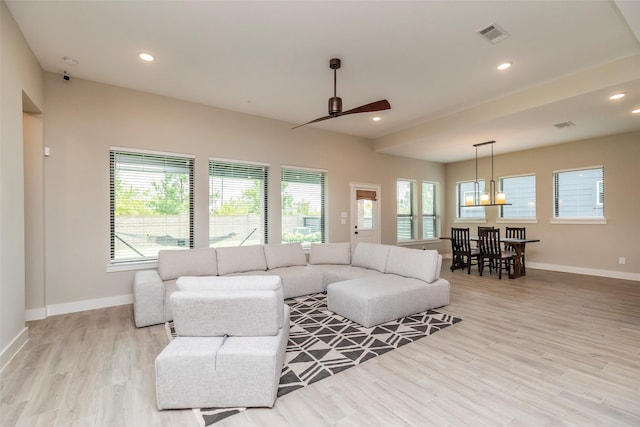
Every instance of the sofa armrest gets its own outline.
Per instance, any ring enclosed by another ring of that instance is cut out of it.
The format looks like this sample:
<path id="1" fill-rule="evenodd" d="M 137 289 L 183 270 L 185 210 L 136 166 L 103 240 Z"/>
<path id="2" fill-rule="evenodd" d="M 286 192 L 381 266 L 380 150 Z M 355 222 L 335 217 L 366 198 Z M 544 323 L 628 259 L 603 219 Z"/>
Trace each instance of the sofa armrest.
<path id="1" fill-rule="evenodd" d="M 135 272 L 134 281 L 134 313 L 135 323 L 137 327 L 148 326 L 165 322 L 164 313 L 165 286 L 158 273 L 157 270 L 141 270 Z"/>
<path id="2" fill-rule="evenodd" d="M 283 305 L 282 292 L 280 288 L 276 290 L 245 290 L 193 291 L 178 291 L 173 293 L 170 298 L 176 332 L 180 336 L 275 336 L 283 326 Z"/>

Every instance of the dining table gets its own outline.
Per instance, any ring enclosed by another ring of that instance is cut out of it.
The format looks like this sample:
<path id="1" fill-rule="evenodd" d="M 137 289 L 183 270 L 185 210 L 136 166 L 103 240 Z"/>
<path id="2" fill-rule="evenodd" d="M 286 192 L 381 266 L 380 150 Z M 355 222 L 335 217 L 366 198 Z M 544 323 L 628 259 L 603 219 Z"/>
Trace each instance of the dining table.
<path id="1" fill-rule="evenodd" d="M 536 239 L 524 238 L 526 239 L 513 238 L 501 237 L 500 240 L 501 243 L 510 245 L 514 248 L 515 256 L 513 270 L 509 274 L 509 278 L 513 279 L 527 275 L 522 266 L 522 256 L 526 244 L 540 242 L 540 239 Z M 479 237 L 475 236 L 469 238 L 472 241 L 479 241 Z"/>

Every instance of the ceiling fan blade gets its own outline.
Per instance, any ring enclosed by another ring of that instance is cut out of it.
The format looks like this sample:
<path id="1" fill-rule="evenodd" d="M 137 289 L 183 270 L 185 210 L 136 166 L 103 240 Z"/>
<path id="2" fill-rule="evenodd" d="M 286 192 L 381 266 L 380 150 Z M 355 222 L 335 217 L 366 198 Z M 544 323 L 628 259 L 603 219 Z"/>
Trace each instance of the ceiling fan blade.
<path id="1" fill-rule="evenodd" d="M 318 118 L 300 125 L 296 126 L 290 129 L 292 130 L 306 125 L 330 119 L 337 116 L 327 116 L 319 118 Z"/>
<path id="2" fill-rule="evenodd" d="M 368 104 L 346 111 L 342 112 L 341 115 L 353 114 L 358 113 L 368 112 L 372 112 L 384 110 L 391 109 L 390 103 L 385 99 Z"/>

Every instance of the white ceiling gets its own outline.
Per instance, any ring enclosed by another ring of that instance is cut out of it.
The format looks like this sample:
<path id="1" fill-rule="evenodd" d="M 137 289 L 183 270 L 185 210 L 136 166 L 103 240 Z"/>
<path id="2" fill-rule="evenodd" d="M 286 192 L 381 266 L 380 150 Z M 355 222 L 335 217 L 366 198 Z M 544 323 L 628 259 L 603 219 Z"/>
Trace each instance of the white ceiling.
<path id="1" fill-rule="evenodd" d="M 329 59 L 336 56 L 344 61 L 337 75 L 337 91 L 346 110 L 386 97 L 393 109 L 381 113 L 383 120 L 374 124 L 369 113 L 351 115 L 316 123 L 312 127 L 369 138 L 379 152 L 449 163 L 475 156 L 472 144 L 496 139 L 495 154 L 597 136 L 640 130 L 640 114 L 631 115 L 631 109 L 640 108 L 640 1 L 378 1 L 32 1 L 7 0 L 7 4 L 44 70 L 57 73 L 67 70 L 73 78 L 82 78 L 283 121 L 293 126 L 327 114 L 327 99 L 333 95 L 333 73 L 329 68 Z M 494 45 L 475 34 L 494 22 L 511 36 Z M 156 55 L 157 62 L 144 64 L 135 56 L 143 50 Z M 513 61 L 512 69 L 499 73 L 495 66 L 504 61 Z M 612 102 L 607 96 L 618 91 L 628 92 L 624 99 Z M 557 130 L 553 124 L 571 120 L 576 126 Z M 65 55 L 78 60 L 77 66 L 64 64 Z M 309 127 L 292 130 L 303 138 Z"/>

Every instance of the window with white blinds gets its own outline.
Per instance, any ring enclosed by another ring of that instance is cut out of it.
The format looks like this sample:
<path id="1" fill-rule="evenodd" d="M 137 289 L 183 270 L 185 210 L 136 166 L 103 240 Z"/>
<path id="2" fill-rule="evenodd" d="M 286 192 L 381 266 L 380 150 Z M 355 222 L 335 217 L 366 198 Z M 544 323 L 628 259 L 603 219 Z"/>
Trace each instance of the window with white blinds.
<path id="1" fill-rule="evenodd" d="M 433 182 L 422 181 L 422 239 L 434 238 L 438 236 L 438 220 L 436 198 L 436 190 L 437 184 Z"/>
<path id="2" fill-rule="evenodd" d="M 522 175 L 520 176 L 504 177 L 500 178 L 498 182 L 500 190 L 506 193 L 507 203 L 511 205 L 500 206 L 499 214 L 500 218 L 507 219 L 536 219 L 536 179 L 535 175 Z"/>
<path id="3" fill-rule="evenodd" d="M 312 242 L 326 242 L 325 215 L 326 172 L 324 171 L 283 167 L 281 173 L 281 198 L 282 230 L 282 243 L 300 242 L 305 247 L 309 247 Z"/>
<path id="4" fill-rule="evenodd" d="M 474 220 L 485 219 L 485 206 L 465 206 L 467 196 L 473 196 L 475 200 L 478 200 L 477 194 L 481 194 L 484 193 L 485 183 L 484 181 L 478 181 L 476 186 L 476 181 L 468 181 L 464 182 L 458 182 L 456 186 L 457 192 L 457 219 L 467 219 Z"/>
<path id="5" fill-rule="evenodd" d="M 268 243 L 267 209 L 268 181 L 268 166 L 263 164 L 245 163 L 211 159 L 209 163 L 209 243 L 210 247 L 253 245 Z"/>
<path id="6" fill-rule="evenodd" d="M 397 184 L 397 242 L 415 239 L 415 226 L 414 222 L 415 208 L 414 200 L 415 182 L 412 180 L 397 179 Z"/>
<path id="7" fill-rule="evenodd" d="M 162 249 L 187 249 L 193 247 L 194 188 L 194 159 L 191 157 L 147 152 L 110 149 L 110 220 L 111 262 L 134 261 L 157 258 L 158 251 Z"/>
<path id="8" fill-rule="evenodd" d="M 585 169 L 561 171 L 557 171 L 553 173 L 554 193 L 554 218 L 589 219 L 597 219 L 604 218 L 604 205 L 605 201 L 604 192 L 604 169 L 601 165 L 593 168 Z"/>

